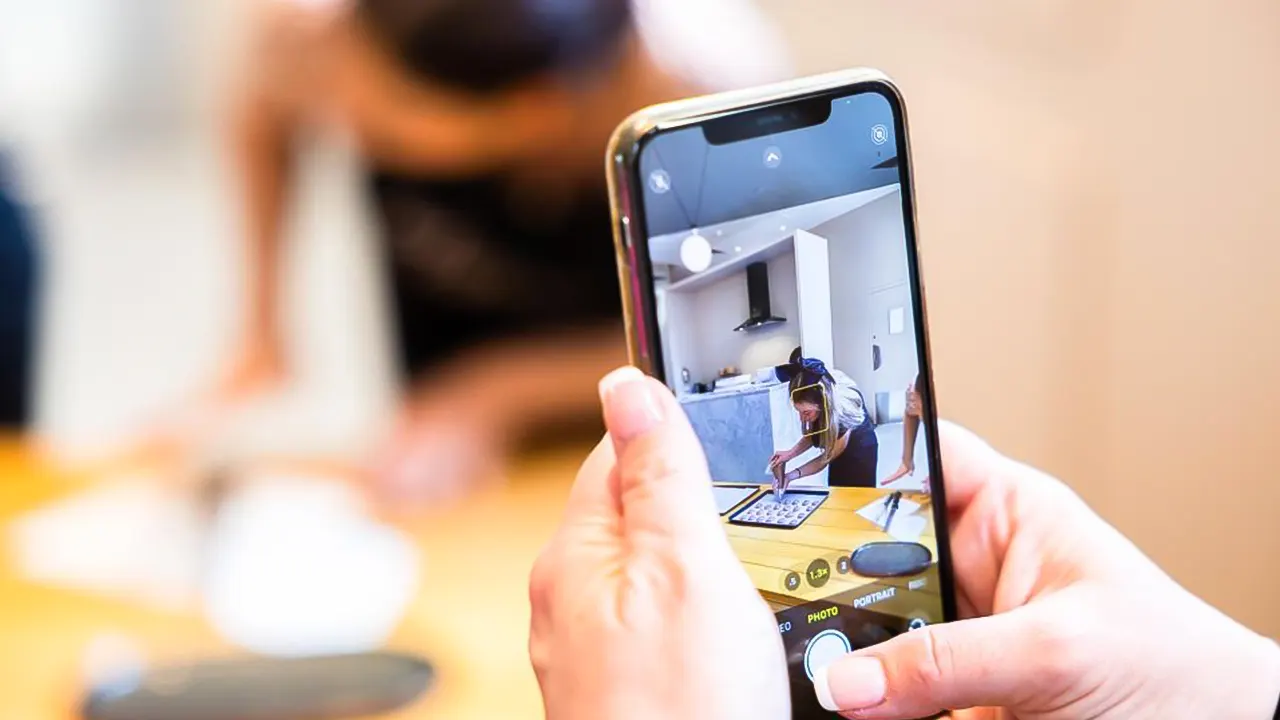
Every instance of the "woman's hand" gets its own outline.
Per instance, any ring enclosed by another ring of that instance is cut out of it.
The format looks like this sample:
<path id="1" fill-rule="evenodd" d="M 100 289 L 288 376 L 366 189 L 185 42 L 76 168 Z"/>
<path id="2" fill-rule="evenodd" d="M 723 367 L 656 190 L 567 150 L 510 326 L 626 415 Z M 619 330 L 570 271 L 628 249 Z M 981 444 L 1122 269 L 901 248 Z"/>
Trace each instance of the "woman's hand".
<path id="1" fill-rule="evenodd" d="M 792 456 L 790 451 L 776 451 L 771 457 L 768 464 L 770 471 L 774 471 L 779 467 L 785 467 L 785 464 L 791 460 Z"/>
<path id="2" fill-rule="evenodd" d="M 495 483 L 503 474 L 513 434 L 502 398 L 492 396 L 481 383 L 442 382 L 434 379 L 424 383 L 408 397 L 394 430 L 374 461 L 372 477 L 376 494 L 392 508 L 416 510 L 445 508 L 480 488 Z"/>
<path id="3" fill-rule="evenodd" d="M 882 486 L 891 484 L 903 478 L 914 474 L 915 470 L 914 459 L 905 459 L 896 471 L 881 483 Z"/>
<path id="4" fill-rule="evenodd" d="M 773 468 L 773 478 L 772 489 L 775 495 L 780 495 L 789 489 L 790 484 L 794 480 L 794 476 L 792 472 L 787 472 L 782 464 Z"/>
<path id="5" fill-rule="evenodd" d="M 1148 718 L 1222 718 L 1265 720 L 1272 717 L 1280 691 L 1280 647 L 1228 619 L 1178 586 L 1060 482 L 998 455 L 973 435 L 945 425 L 940 433 L 960 615 L 973 619 L 925 628 L 842 658 L 818 673 L 815 682 L 823 704 L 852 718 L 918 718 L 951 708 L 1002 707 L 1021 720 L 1126 720 Z M 1009 717 L 989 709 L 956 717 Z"/>
<path id="6" fill-rule="evenodd" d="M 679 405 L 661 384 L 630 368 L 614 372 L 600 384 L 609 436 L 584 464 L 570 497 L 561 529 L 538 561 L 531 582 L 532 621 L 530 651 L 550 720 L 609 719 L 783 720 L 791 716 L 784 648 L 773 617 L 732 552 L 716 511 L 703 452 Z"/>

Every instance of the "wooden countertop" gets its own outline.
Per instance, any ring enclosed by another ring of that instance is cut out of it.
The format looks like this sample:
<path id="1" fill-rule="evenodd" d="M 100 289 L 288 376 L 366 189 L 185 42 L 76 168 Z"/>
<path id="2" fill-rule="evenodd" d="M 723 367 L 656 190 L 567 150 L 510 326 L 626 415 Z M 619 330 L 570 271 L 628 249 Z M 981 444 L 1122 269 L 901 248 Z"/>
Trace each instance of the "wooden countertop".
<path id="1" fill-rule="evenodd" d="M 890 586 L 906 588 L 910 578 L 874 579 L 839 571 L 839 561 L 866 543 L 893 541 L 892 537 L 873 522 L 857 514 L 858 510 L 891 494 L 891 489 L 835 487 L 829 489 L 830 496 L 800 527 L 792 529 L 772 528 L 737 525 L 729 522 L 732 512 L 723 517 L 730 543 L 755 584 L 776 611 L 799 604 L 827 598 L 840 593 L 863 591 L 870 592 Z M 920 493 L 904 492 L 903 497 L 918 503 L 926 522 L 918 541 L 932 552 L 936 562 L 938 552 L 929 496 Z M 797 590 L 789 590 L 785 585 L 788 574 L 795 572 L 803 578 L 810 564 L 817 559 L 825 560 L 831 568 L 830 580 L 820 587 L 813 587 L 805 580 Z M 939 590 L 935 581 L 918 591 L 937 594 Z M 909 613 L 914 604 L 903 603 L 903 613 Z M 892 604 L 884 608 L 886 612 L 893 612 Z M 730 486 L 734 483 L 717 483 Z"/>
<path id="2" fill-rule="evenodd" d="M 527 655 L 527 576 L 536 556 L 560 519 L 562 504 L 585 449 L 527 461 L 516 467 L 507 486 L 475 497 L 450 512 L 399 524 L 423 554 L 424 576 L 420 592 L 389 643 L 392 648 L 416 651 L 435 663 L 440 674 L 436 688 L 415 705 L 391 717 L 460 720 L 541 718 L 544 710 Z M 69 720 L 76 717 L 87 646 L 102 635 L 124 635 L 136 641 L 151 659 L 232 652 L 197 614 L 158 611 L 127 602 L 32 584 L 19 576 L 8 551 L 0 556 L 0 672 L 4 690 L 0 695 L 0 717 L 28 720 Z M 62 475 L 21 441 L 0 439 L 0 531 L 20 515 L 86 487 L 94 478 Z"/>

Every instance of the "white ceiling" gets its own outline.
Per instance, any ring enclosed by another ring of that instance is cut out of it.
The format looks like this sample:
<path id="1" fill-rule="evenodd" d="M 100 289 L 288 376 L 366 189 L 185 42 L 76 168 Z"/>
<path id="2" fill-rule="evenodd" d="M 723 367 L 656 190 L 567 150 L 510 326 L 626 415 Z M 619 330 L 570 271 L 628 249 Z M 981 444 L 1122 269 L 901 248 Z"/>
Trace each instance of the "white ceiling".
<path id="1" fill-rule="evenodd" d="M 707 238 L 715 249 L 731 255 L 735 247 L 761 247 L 788 237 L 798 230 L 810 230 L 898 190 L 897 183 L 852 194 L 824 200 L 774 212 L 738 219 L 699 229 L 700 234 Z M 656 264 L 679 265 L 680 245 L 691 234 L 683 231 L 649 239 L 649 253 L 651 261 Z"/>

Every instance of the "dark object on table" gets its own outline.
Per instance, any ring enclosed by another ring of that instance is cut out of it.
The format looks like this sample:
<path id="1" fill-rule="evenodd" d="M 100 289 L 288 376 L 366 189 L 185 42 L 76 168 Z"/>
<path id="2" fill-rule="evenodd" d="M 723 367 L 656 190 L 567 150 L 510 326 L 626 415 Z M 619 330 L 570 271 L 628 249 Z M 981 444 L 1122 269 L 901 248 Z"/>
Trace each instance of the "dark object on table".
<path id="1" fill-rule="evenodd" d="M 890 529 L 893 520 L 899 507 L 903 494 L 900 492 L 894 492 L 888 500 L 888 515 L 883 525 L 882 529 L 887 533 Z"/>
<path id="2" fill-rule="evenodd" d="M 388 653 L 361 654 L 291 659 L 251 658 L 210 661 L 152 669 L 137 675 L 125 676 L 90 689 L 81 714 L 87 720 L 327 720 L 374 715 L 389 712 L 414 702 L 431 684 L 435 676 L 433 667 L 417 657 Z"/>
<path id="3" fill-rule="evenodd" d="M 920 543 L 892 542 L 877 542 L 863 545 L 853 552 L 850 559 L 851 570 L 857 575 L 875 578 L 902 577 L 920 574 L 929 568 L 933 560 L 931 550 Z"/>
<path id="4" fill-rule="evenodd" d="M 888 532 L 903 495 L 902 492 L 895 491 L 886 496 L 883 501 L 880 512 L 875 521 L 882 531 Z"/>
<path id="5" fill-rule="evenodd" d="M 0 152 L 0 428 L 24 428 L 31 420 L 30 400 L 33 381 L 33 362 L 35 339 L 37 288 L 37 263 L 34 234 L 28 218 L 11 191 L 16 182 L 7 165 L 5 155 Z"/>

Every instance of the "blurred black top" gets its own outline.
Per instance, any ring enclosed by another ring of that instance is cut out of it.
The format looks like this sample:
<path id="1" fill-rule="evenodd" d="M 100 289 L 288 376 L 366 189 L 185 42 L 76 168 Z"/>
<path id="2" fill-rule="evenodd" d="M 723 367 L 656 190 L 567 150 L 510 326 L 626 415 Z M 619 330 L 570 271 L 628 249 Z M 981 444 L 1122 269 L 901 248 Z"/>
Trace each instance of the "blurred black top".
<path id="1" fill-rule="evenodd" d="M 552 214 L 540 213 L 535 206 L 515 207 L 500 177 L 447 181 L 374 174 L 372 186 L 382 218 L 386 259 L 393 291 L 403 370 L 411 377 L 482 342 L 570 330 L 591 330 L 621 323 L 621 303 L 606 190 L 603 185 L 582 192 L 570 206 Z"/>
<path id="2" fill-rule="evenodd" d="M 620 322 L 621 307 L 604 176 L 555 211 L 513 197 L 503 173 L 459 178 L 416 176 L 373 169 L 370 183 L 381 218 L 405 374 L 414 376 L 474 345 L 498 339 Z M 360 0 L 363 18 L 410 72 L 426 80 L 478 95 L 499 93 L 532 78 L 599 71 L 618 61 L 632 21 L 630 0 Z"/>
<path id="3" fill-rule="evenodd" d="M 16 180 L 10 170 L 4 154 L 0 149 L 0 428 L 22 428 L 30 421 L 29 397 L 31 393 L 35 327 L 35 311 L 37 295 L 37 277 L 35 243 L 27 215 L 18 203 L 14 191 Z"/>
<path id="4" fill-rule="evenodd" d="M 360 0 L 360 14 L 409 70 L 438 83 L 471 92 L 486 93 L 501 90 L 533 77 L 551 72 L 570 73 L 593 66 L 620 47 L 619 40 L 631 26 L 632 14 L 630 0 Z"/>

